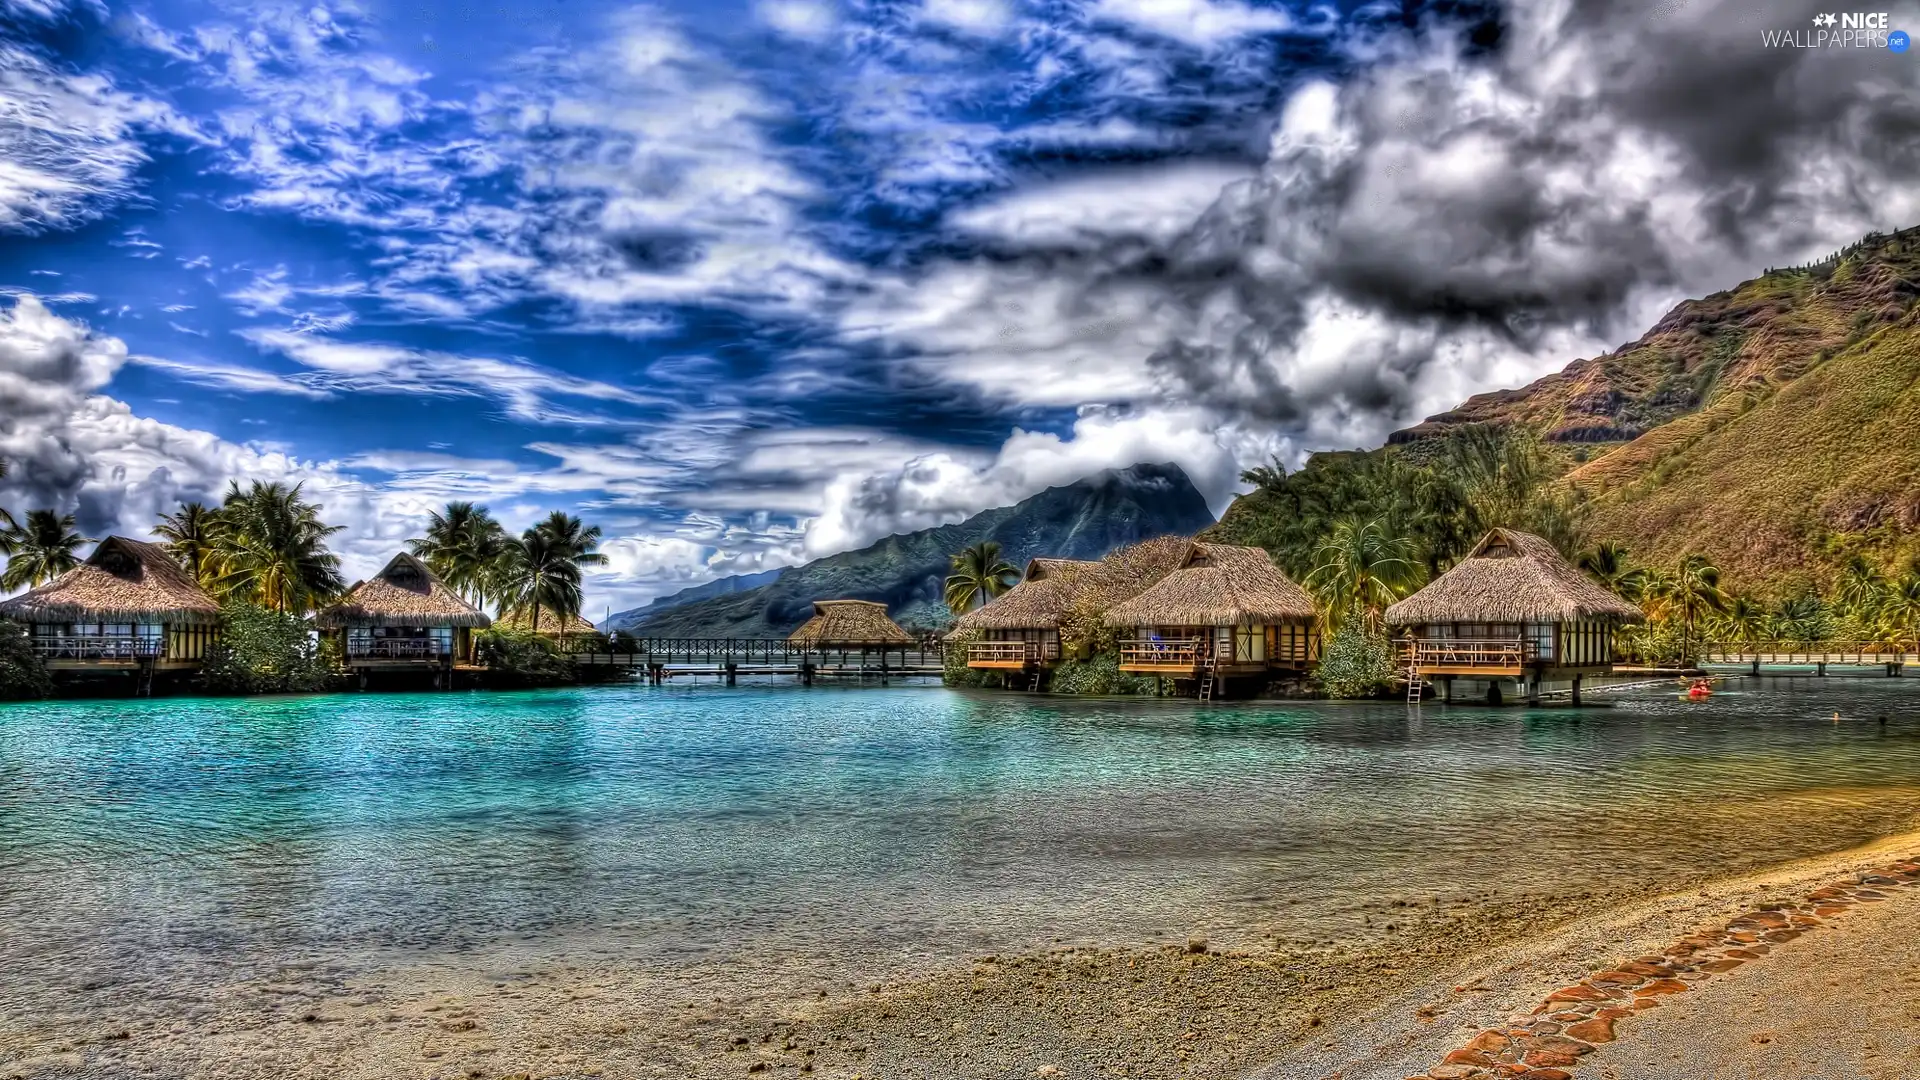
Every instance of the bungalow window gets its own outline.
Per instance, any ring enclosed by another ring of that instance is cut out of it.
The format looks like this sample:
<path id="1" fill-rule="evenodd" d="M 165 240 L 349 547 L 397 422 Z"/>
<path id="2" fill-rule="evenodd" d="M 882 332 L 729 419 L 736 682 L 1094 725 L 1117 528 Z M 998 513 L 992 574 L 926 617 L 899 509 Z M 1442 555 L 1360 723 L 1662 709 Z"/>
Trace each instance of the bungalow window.
<path id="1" fill-rule="evenodd" d="M 1247 662 L 1264 662 L 1265 656 L 1266 634 L 1264 628 L 1256 626 L 1240 626 L 1235 631 L 1236 636 L 1234 657 L 1236 661 Z"/>
<path id="2" fill-rule="evenodd" d="M 1551 662 L 1554 658 L 1554 625 L 1550 623 L 1527 624 L 1525 638 L 1526 650 L 1531 658 Z"/>

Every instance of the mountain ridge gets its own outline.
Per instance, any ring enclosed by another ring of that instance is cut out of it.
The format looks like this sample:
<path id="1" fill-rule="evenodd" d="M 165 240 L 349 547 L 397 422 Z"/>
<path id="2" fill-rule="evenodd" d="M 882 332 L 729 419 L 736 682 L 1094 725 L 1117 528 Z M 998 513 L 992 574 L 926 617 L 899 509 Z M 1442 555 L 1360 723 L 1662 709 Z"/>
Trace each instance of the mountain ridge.
<path id="1" fill-rule="evenodd" d="M 1644 562 L 1664 565 L 1692 551 L 1706 554 L 1732 582 L 1782 593 L 1819 586 L 1854 554 L 1885 565 L 1920 554 L 1920 390 L 1920 228 L 1868 236 L 1808 266 L 1769 270 L 1730 289 L 1679 304 L 1637 340 L 1599 357 L 1581 359 L 1522 388 L 1484 393 L 1389 437 L 1388 447 L 1410 453 L 1466 424 L 1524 430 L 1564 456 L 1564 481 L 1587 498 L 1593 536 L 1621 541 Z"/>
<path id="2" fill-rule="evenodd" d="M 989 509 L 957 523 L 890 536 L 856 551 L 840 553 L 781 571 L 768 583 L 653 609 L 652 605 L 611 616 L 604 626 L 643 637 L 784 637 L 809 616 L 813 600 L 846 598 L 886 602 L 894 619 L 910 629 L 933 629 L 951 621 L 941 598 L 950 555 L 972 544 L 988 540 L 1000 543 L 1003 557 L 1020 568 L 1032 557 L 1097 558 L 1127 543 L 1173 533 L 1189 535 L 1215 523 L 1203 497 L 1178 465 L 1141 463 L 1122 469 L 1108 469 L 1071 484 L 1049 488 L 1011 506 Z"/>

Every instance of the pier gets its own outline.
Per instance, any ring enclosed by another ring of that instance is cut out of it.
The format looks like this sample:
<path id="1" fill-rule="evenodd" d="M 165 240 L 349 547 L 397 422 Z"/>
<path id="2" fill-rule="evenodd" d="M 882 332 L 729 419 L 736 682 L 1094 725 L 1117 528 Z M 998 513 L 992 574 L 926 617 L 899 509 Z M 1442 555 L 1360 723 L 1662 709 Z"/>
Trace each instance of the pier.
<path id="1" fill-rule="evenodd" d="M 1878 670 L 1888 677 L 1899 677 L 1914 658 L 1904 647 L 1885 644 L 1830 641 L 1822 642 L 1732 644 L 1711 644 L 1701 647 L 1698 662 L 1702 667 L 1710 665 L 1745 667 L 1752 676 L 1761 674 L 1763 668 L 1815 668 L 1815 675 L 1824 676 L 1830 667 Z"/>
<path id="2" fill-rule="evenodd" d="M 885 682 L 893 678 L 939 676 L 943 671 L 943 648 L 936 642 L 858 646 L 854 645 L 808 648 L 780 639 L 636 639 L 630 650 L 569 653 L 576 665 L 623 668 L 642 673 L 653 686 L 678 677 L 716 677 L 733 686 L 741 675 L 791 676 L 810 686 L 816 678 L 876 679 Z"/>

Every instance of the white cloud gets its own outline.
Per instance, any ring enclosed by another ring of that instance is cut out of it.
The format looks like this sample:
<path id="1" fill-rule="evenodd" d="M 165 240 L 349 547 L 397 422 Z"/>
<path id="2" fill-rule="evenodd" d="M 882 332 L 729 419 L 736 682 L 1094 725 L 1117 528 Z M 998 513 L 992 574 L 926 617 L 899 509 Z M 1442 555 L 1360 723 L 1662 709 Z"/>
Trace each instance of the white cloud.
<path id="1" fill-rule="evenodd" d="M 184 121 L 162 104 L 119 90 L 107 78 L 64 71 L 17 45 L 0 42 L 0 233 L 72 228 L 99 217 L 108 207 L 134 194 L 137 170 L 149 159 L 141 143 L 142 132 L 162 130 L 191 134 Z M 52 11 L 59 5 L 40 4 L 26 9 Z"/>
<path id="2" fill-rule="evenodd" d="M 1004 30 L 1012 21 L 1012 12 L 1005 0 L 925 0 L 921 10 L 923 17 L 933 22 L 979 36 L 993 36 Z"/>
<path id="3" fill-rule="evenodd" d="M 1227 185 L 1256 175 L 1253 167 L 1223 163 L 1188 162 L 1171 165 L 1112 170 L 1024 188 L 948 215 L 950 225 L 1007 246 L 1077 245 L 1112 238 L 1139 237 L 1161 242 L 1169 241 L 1188 228 L 1212 204 Z"/>
<path id="4" fill-rule="evenodd" d="M 1223 44 L 1233 39 L 1251 34 L 1280 32 L 1292 28 L 1292 20 L 1283 10 L 1257 7 L 1232 0 L 1095 0 L 1088 13 L 1098 19 L 1120 23 L 1202 48 Z"/>
<path id="5" fill-rule="evenodd" d="M 795 37 L 811 41 L 821 41 L 830 37 L 837 28 L 839 21 L 838 14 L 832 5 L 818 0 L 760 0 L 755 5 L 755 13 L 760 20 L 777 31 Z"/>

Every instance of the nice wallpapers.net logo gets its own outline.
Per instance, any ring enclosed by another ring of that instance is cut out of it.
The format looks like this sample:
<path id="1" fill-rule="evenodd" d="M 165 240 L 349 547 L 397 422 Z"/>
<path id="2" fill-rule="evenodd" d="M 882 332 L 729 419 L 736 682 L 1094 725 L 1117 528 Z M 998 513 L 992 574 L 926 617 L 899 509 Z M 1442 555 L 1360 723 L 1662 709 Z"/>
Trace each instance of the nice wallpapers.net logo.
<path id="1" fill-rule="evenodd" d="M 1763 43 L 1769 48 L 1883 48 L 1895 53 L 1905 53 L 1911 45 L 1907 31 L 1891 29 L 1888 12 L 1818 13 L 1811 18 L 1811 28 L 1763 31 Z"/>

